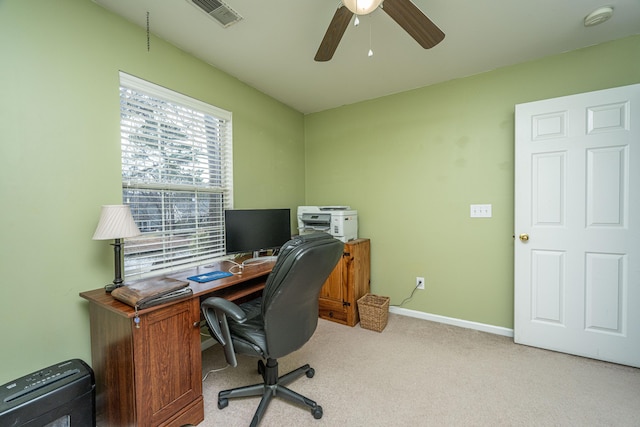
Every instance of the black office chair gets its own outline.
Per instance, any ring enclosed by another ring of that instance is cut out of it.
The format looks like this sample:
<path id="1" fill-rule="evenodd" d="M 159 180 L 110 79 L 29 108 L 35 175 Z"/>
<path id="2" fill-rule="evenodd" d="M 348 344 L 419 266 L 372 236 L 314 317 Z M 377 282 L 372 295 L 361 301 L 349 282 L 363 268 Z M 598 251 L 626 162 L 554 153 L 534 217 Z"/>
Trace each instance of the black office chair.
<path id="1" fill-rule="evenodd" d="M 263 377 L 262 383 L 221 391 L 218 396 L 218 407 L 223 410 L 228 404 L 228 399 L 239 397 L 263 396 L 250 425 L 257 427 L 274 395 L 308 407 L 315 419 L 320 419 L 323 414 L 322 407 L 315 402 L 289 389 L 285 386 L 305 374 L 311 379 L 316 372 L 307 364 L 283 376 L 278 376 L 278 359 L 298 349 L 308 341 L 316 329 L 318 320 L 318 297 L 321 288 L 340 258 L 344 247 L 343 243 L 323 232 L 295 237 L 283 246 L 275 265 L 268 278 L 261 297 L 239 305 L 218 297 L 207 298 L 202 304 L 202 310 L 212 335 L 223 346 L 226 358 L 230 365 L 237 366 L 236 353 L 259 357 L 258 371 Z"/>

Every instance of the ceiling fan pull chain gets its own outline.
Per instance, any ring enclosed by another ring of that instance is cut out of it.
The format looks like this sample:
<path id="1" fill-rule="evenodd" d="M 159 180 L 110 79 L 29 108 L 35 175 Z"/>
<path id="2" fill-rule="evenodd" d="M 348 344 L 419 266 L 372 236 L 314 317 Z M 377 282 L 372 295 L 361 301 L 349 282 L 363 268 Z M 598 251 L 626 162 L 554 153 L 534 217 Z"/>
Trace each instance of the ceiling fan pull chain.
<path id="1" fill-rule="evenodd" d="M 370 48 L 368 52 L 368 57 L 372 57 L 373 56 L 372 43 L 372 22 L 371 18 L 369 18 L 370 28 L 370 41 L 369 39 Z"/>
<path id="2" fill-rule="evenodd" d="M 146 26 L 147 46 L 147 50 L 149 53 L 150 49 L 150 21 L 149 17 L 150 15 L 148 10 L 146 13 Z"/>

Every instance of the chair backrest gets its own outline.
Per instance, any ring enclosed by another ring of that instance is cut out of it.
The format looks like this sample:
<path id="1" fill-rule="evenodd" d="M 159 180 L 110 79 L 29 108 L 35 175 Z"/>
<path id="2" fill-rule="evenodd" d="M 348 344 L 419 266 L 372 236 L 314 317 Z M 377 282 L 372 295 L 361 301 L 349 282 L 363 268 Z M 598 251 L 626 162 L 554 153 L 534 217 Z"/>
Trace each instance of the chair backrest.
<path id="1" fill-rule="evenodd" d="M 268 353 L 268 357 L 277 358 L 288 354 L 300 348 L 314 333 L 318 320 L 318 299 L 320 290 L 341 257 L 344 249 L 344 243 L 325 233 L 298 236 L 283 245 L 276 264 L 267 280 L 263 293 L 262 310 Z"/>

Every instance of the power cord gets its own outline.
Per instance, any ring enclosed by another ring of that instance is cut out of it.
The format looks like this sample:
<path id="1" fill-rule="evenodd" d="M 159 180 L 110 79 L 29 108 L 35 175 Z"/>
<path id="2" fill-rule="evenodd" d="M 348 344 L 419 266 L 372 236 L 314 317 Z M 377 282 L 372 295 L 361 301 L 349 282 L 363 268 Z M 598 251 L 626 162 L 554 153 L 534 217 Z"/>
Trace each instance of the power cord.
<path id="1" fill-rule="evenodd" d="M 391 304 L 391 306 L 399 307 L 403 305 L 412 299 L 416 290 L 418 290 L 419 284 L 417 284 L 412 291 L 409 297 L 405 298 L 400 304 Z"/>
<path id="2" fill-rule="evenodd" d="M 204 382 L 211 373 L 216 373 L 225 370 L 231 366 L 232 365 L 227 364 L 225 367 L 211 370 L 206 373 L 202 379 L 202 382 Z"/>
<path id="3" fill-rule="evenodd" d="M 227 364 L 226 366 L 208 371 L 208 372 L 203 376 L 202 381 L 203 383 L 211 373 L 216 373 L 222 371 L 226 369 L 231 365 Z M 214 340 L 214 344 L 218 342 L 213 338 L 212 338 L 211 334 L 207 332 L 203 332 L 203 329 L 208 328 L 207 324 L 203 321 L 200 328 L 200 335 L 202 336 L 209 337 L 209 338 Z"/>
<path id="4" fill-rule="evenodd" d="M 228 270 L 228 272 L 234 274 L 232 275 L 237 275 L 242 274 L 244 266 L 240 263 L 236 262 L 232 260 L 226 260 L 229 262 L 233 264 Z M 237 269 L 240 271 L 235 271 L 233 270 Z"/>
<path id="5" fill-rule="evenodd" d="M 253 258 L 246 260 L 241 263 L 231 260 L 226 260 L 233 264 L 228 270 L 228 272 L 237 275 L 242 274 L 245 268 L 258 266 L 267 263 L 275 261 L 276 257 L 275 255 L 271 255 L 273 256 L 268 256 Z"/>

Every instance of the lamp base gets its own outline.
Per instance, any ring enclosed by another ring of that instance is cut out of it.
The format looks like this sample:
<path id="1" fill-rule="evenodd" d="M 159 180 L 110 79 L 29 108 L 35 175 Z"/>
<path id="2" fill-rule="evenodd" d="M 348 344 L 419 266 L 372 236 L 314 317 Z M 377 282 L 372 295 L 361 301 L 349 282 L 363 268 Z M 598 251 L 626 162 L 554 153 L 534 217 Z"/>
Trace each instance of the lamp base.
<path id="1" fill-rule="evenodd" d="M 110 283 L 104 286 L 105 290 L 106 293 L 110 293 L 114 290 L 120 287 L 125 286 L 121 283 Z"/>
<path id="2" fill-rule="evenodd" d="M 123 281 L 121 271 L 121 253 L 122 241 L 123 240 L 116 238 L 113 244 L 114 250 L 114 263 L 115 277 L 113 283 L 107 284 L 105 287 L 105 292 L 110 293 L 115 289 L 119 287 L 123 286 Z"/>

